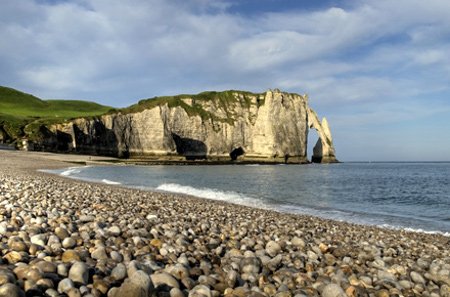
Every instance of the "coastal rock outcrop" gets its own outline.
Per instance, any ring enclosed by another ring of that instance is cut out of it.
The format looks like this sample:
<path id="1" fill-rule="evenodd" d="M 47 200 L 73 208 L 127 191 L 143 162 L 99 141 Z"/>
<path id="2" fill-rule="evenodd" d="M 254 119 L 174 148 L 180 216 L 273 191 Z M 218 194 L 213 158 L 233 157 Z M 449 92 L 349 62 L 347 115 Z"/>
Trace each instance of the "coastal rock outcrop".
<path id="1" fill-rule="evenodd" d="M 311 128 L 316 130 L 319 136 L 319 138 L 313 149 L 313 153 L 311 161 L 317 163 L 328 163 L 336 161 L 335 151 L 332 137 L 328 122 L 325 117 L 320 121 L 315 111 L 308 107 L 308 126 Z"/>
<path id="2" fill-rule="evenodd" d="M 33 149 L 38 150 L 72 152 L 122 157 L 126 158 L 130 157 L 178 160 L 241 160 L 265 162 L 307 163 L 307 141 L 310 128 L 317 129 L 319 140 L 314 150 L 313 162 L 337 162 L 330 132 L 326 119 L 319 121 L 315 112 L 309 107 L 307 96 L 283 92 L 276 90 L 270 90 L 261 94 L 238 91 L 214 92 L 201 93 L 197 95 L 183 95 L 170 97 L 163 97 L 140 101 L 137 105 L 95 118 L 80 118 L 61 124 L 41 127 L 42 140 L 33 143 Z"/>

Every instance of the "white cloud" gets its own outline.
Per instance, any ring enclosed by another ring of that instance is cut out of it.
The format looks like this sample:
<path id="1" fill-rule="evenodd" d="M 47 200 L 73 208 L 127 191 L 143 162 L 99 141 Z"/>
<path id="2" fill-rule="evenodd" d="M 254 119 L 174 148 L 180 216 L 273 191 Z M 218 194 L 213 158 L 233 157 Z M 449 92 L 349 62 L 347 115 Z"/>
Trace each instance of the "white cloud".
<path id="1" fill-rule="evenodd" d="M 190 1 L 135 0 L 131 1 L 77 0 L 51 5 L 26 0 L 17 2 L 8 2 L 0 13 L 2 21 L 0 33 L 5 41 L 0 46 L 1 60 L 8 72 L 0 73 L 2 81 L 33 91 L 38 90 L 41 96 L 77 97 L 79 92 L 82 96 L 122 98 L 129 96 L 129 104 L 137 97 L 150 96 L 174 89 L 190 92 L 208 88 L 237 87 L 260 91 L 270 87 L 279 87 L 302 93 L 307 92 L 321 104 L 331 105 L 337 102 L 377 100 L 381 97 L 413 96 L 448 88 L 446 78 L 443 74 L 450 66 L 446 53 L 450 45 L 446 37 L 450 31 L 450 20 L 446 17 L 447 1 L 432 0 L 428 1 L 367 1 L 363 4 L 345 8 L 331 8 L 310 12 L 287 12 L 262 14 L 251 16 L 227 14 L 226 10 L 230 3 L 223 1 L 194 0 Z M 409 73 L 419 73 L 427 68 L 426 76 L 414 78 Z"/>

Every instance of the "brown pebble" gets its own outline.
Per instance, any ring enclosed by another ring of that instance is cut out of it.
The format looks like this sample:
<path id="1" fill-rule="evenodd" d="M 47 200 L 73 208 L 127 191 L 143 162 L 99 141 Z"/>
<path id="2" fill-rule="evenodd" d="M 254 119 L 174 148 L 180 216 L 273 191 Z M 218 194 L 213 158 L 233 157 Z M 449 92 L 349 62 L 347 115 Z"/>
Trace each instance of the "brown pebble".
<path id="1" fill-rule="evenodd" d="M 349 297 L 355 297 L 356 295 L 356 291 L 355 287 L 351 286 L 349 286 L 345 291 L 346 295 Z"/>
<path id="2" fill-rule="evenodd" d="M 62 258 L 61 260 L 65 263 L 69 263 L 75 261 L 80 261 L 80 257 L 78 253 L 76 251 L 72 250 L 67 250 L 62 254 Z"/>

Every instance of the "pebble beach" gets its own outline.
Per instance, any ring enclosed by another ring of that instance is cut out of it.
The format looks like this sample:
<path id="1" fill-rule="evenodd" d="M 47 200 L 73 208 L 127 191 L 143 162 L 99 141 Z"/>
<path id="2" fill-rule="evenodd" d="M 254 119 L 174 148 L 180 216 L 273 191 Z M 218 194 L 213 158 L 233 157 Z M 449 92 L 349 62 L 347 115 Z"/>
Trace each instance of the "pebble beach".
<path id="1" fill-rule="evenodd" d="M 306 216 L 282 213 L 186 196 L 123 188 L 116 186 L 77 181 L 37 171 L 73 166 L 76 158 L 71 156 L 7 151 L 0 151 L 0 296 L 98 296 L 119 297 L 144 296 L 197 297 L 228 296 L 279 297 L 322 296 L 450 296 L 450 238 L 439 234 L 428 234 L 358 225 Z"/>

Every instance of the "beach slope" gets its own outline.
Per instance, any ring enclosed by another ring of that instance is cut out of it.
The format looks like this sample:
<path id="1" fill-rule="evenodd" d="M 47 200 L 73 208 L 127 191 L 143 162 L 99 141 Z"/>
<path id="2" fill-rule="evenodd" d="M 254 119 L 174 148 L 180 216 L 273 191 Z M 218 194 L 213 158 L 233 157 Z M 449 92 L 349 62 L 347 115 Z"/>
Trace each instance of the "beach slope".
<path id="1" fill-rule="evenodd" d="M 450 273 L 449 238 L 439 235 L 405 232 L 351 224 L 312 217 L 285 214 L 186 196 L 149 192 L 67 179 L 36 171 L 74 166 L 64 161 L 83 162 L 63 155 L 56 155 L 10 151 L 0 151 L 0 229 L 1 243 L 0 296 L 78 296 L 326 296 L 450 296 Z"/>

